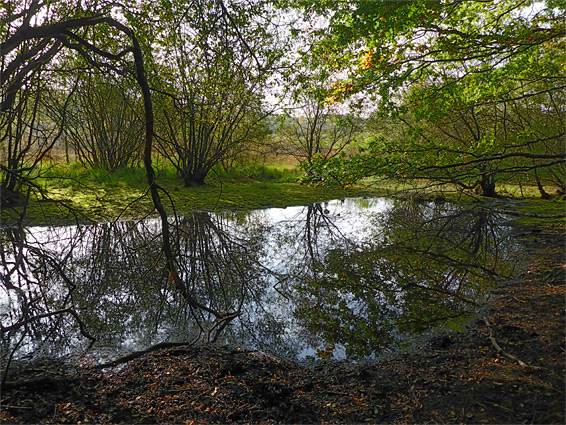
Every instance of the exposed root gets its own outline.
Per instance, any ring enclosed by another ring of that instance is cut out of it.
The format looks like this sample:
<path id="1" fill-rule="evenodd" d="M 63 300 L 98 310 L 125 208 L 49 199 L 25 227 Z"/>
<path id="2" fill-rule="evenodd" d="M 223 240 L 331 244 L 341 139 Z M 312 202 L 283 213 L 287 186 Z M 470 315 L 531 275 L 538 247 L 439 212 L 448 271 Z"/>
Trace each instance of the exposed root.
<path id="1" fill-rule="evenodd" d="M 507 352 L 501 348 L 494 336 L 493 330 L 490 323 L 486 316 L 483 317 L 489 332 L 489 338 L 492 344 L 497 351 L 506 357 L 518 363 L 521 367 L 537 369 L 541 367 L 531 366 L 527 364 L 515 356 Z"/>
<path id="2" fill-rule="evenodd" d="M 106 363 L 93 366 L 93 368 L 98 369 L 102 369 L 111 368 L 123 364 L 147 354 L 158 350 L 177 347 L 194 345 L 194 342 L 163 342 L 154 345 L 144 350 L 132 352 L 127 354 L 112 361 Z"/>

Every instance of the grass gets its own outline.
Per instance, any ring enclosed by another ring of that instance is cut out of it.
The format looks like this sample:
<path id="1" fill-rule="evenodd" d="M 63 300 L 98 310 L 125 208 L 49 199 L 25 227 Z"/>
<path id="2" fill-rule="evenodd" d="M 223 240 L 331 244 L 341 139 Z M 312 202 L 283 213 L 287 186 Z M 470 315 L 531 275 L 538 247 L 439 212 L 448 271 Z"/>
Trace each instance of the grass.
<path id="1" fill-rule="evenodd" d="M 62 187 L 72 187 L 77 188 L 87 186 L 94 186 L 115 187 L 123 184 L 132 186 L 145 184 L 145 172 L 143 168 L 139 167 L 129 167 L 120 169 L 114 172 L 110 172 L 100 169 L 93 169 L 87 168 L 78 163 L 73 163 L 69 164 L 55 164 L 39 174 L 38 181 L 46 188 L 57 186 Z"/>
<path id="2" fill-rule="evenodd" d="M 164 205 L 170 211 L 183 212 L 193 210 L 219 211 L 224 210 L 241 210 L 298 205 L 347 197 L 419 194 L 426 197 L 440 197 L 461 202 L 476 202 L 484 200 L 468 195 L 462 196 L 462 192 L 453 187 L 430 186 L 430 182 L 417 182 L 407 183 L 387 181 L 367 181 L 360 185 L 343 189 L 336 187 L 310 187 L 296 183 L 301 174 L 291 161 L 286 160 L 271 166 L 253 163 L 234 167 L 229 170 L 216 169 L 211 172 L 205 186 L 186 188 L 173 167 L 160 165 L 156 171 Z M 141 217 L 154 213 L 151 199 L 147 192 L 147 185 L 144 167 L 132 167 L 121 169 L 113 173 L 86 168 L 78 163 L 55 163 L 34 177 L 34 181 L 41 187 L 45 197 L 38 192 L 32 194 L 25 212 L 25 223 L 64 223 L 77 220 L 108 220 L 118 217 Z M 514 202 L 514 206 L 526 215 L 516 219 L 524 225 L 539 220 L 536 216 L 565 215 L 563 198 L 541 201 L 536 188 L 509 184 L 498 187 L 498 191 L 504 196 L 523 200 Z M 1 212 L 2 224 L 12 224 L 17 221 L 24 211 L 23 207 L 12 209 L 5 209 Z M 555 221 L 564 222 L 562 218 Z"/>
<path id="3" fill-rule="evenodd" d="M 282 166 L 268 166 L 256 163 L 254 163 L 232 167 L 228 170 L 218 169 L 214 169 L 212 175 L 217 178 L 240 181 L 245 180 L 267 181 L 282 182 L 295 182 L 299 179 L 300 175 L 296 168 L 289 168 Z"/>
<path id="4" fill-rule="evenodd" d="M 38 192 L 32 193 L 28 206 L 2 210 L 2 224 L 14 224 L 25 210 L 24 224 L 62 224 L 71 221 L 108 220 L 118 217 L 141 217 L 154 213 L 143 168 L 126 168 L 113 173 L 85 168 L 78 164 L 56 164 L 35 177 L 34 181 L 42 188 L 45 198 Z M 384 193 L 379 189 L 360 186 L 346 189 L 313 187 L 297 184 L 298 174 L 296 169 L 283 166 L 268 167 L 261 165 L 251 164 L 226 171 L 216 170 L 210 174 L 206 186 L 186 188 L 172 167 L 161 167 L 157 172 L 163 202 L 169 212 L 182 212 L 194 210 L 220 211 L 225 210 L 243 210 L 274 207 L 283 207 L 346 197 L 365 196 L 377 196 Z"/>
<path id="5" fill-rule="evenodd" d="M 521 215 L 515 218 L 514 221 L 519 225 L 527 226 L 532 225 L 536 225 L 544 222 L 546 225 L 563 227 L 566 223 L 566 208 L 563 197 L 555 197 L 549 200 L 546 200 L 530 198 L 515 201 L 513 206 Z"/>

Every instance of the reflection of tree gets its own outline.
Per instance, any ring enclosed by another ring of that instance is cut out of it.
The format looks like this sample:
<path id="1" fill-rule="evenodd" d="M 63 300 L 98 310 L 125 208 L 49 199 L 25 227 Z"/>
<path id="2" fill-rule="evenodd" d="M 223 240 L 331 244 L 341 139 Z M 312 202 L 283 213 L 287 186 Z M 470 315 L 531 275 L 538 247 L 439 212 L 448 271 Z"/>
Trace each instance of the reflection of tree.
<path id="1" fill-rule="evenodd" d="M 188 340 L 215 339 L 231 320 L 241 313 L 244 302 L 260 293 L 266 271 L 257 261 L 261 235 L 252 228 L 238 236 L 232 227 L 233 222 L 225 216 L 213 216 L 206 213 L 195 213 L 185 217 L 175 229 L 177 266 L 192 296 L 211 311 L 232 311 L 236 313 L 230 320 L 219 320 L 215 314 L 195 307 L 181 299 L 181 306 L 177 298 L 179 294 L 161 263 L 160 226 L 156 220 L 102 223 L 97 225 L 5 231 L 0 252 L 2 260 L 1 310 L 3 363 L 15 354 L 22 355 L 46 348 L 54 355 L 63 354 L 80 344 L 78 331 L 88 338 L 97 339 L 97 345 L 128 349 L 126 341 L 137 341 L 137 345 L 150 345 L 163 339 L 172 338 Z"/>
<path id="2" fill-rule="evenodd" d="M 268 271 L 258 262 L 261 239 L 253 235 L 247 239 L 236 235 L 231 226 L 232 221 L 221 215 L 214 215 L 204 212 L 196 212 L 184 217 L 178 229 L 179 239 L 179 270 L 193 296 L 206 301 L 209 308 L 216 311 L 231 311 L 235 313 L 229 320 L 216 321 L 206 332 L 208 339 L 216 339 L 224 328 L 235 318 L 240 316 L 244 304 L 251 297 L 257 297 L 261 287 L 265 285 L 265 276 Z M 199 317 L 199 324 L 208 323 L 212 317 L 205 309 L 194 309 L 192 314 Z"/>
<path id="3" fill-rule="evenodd" d="M 91 346 L 95 339 L 85 325 L 73 301 L 76 285 L 65 263 L 69 259 L 58 254 L 58 250 L 66 241 L 62 241 L 48 250 L 37 241 L 30 240 L 22 229 L 6 229 L 1 236 L 2 245 L 0 250 L 2 281 L 0 286 L 1 318 L 1 327 L 0 331 L 3 377 L 3 382 L 7 380 L 9 366 L 16 352 L 23 346 L 32 344 L 39 345 L 42 341 L 47 348 L 50 342 L 61 337 L 61 329 L 69 319 L 79 328 L 80 333 L 91 341 Z M 54 275 L 58 277 L 56 284 L 51 288 L 49 277 Z"/>
<path id="4" fill-rule="evenodd" d="M 437 327 L 449 320 L 456 321 L 475 308 L 488 289 L 492 278 L 503 271 L 505 252 L 498 248 L 501 236 L 496 217 L 486 211 L 474 211 L 443 205 L 398 202 L 387 213 L 373 217 L 368 226 L 351 226 L 345 214 L 339 219 L 333 206 L 310 205 L 293 217 L 284 217 L 277 233 L 260 214 L 224 214 L 192 213 L 171 224 L 175 267 L 196 305 L 179 293 L 162 261 L 160 220 L 106 223 L 99 225 L 5 231 L 2 242 L 2 277 L 0 299 L 4 363 L 14 353 L 27 354 L 43 346 L 57 355 L 82 345 L 82 336 L 96 336 L 98 346 L 111 346 L 113 351 L 139 349 L 167 340 L 216 340 L 224 330 L 239 340 L 285 349 L 294 344 L 321 340 L 346 346 L 350 355 L 367 355 L 402 339 L 402 333 L 418 333 Z M 219 318 L 216 312 L 232 312 Z"/>
<path id="5" fill-rule="evenodd" d="M 383 223 L 376 223 L 375 244 L 359 244 L 354 248 L 334 247 L 318 258 L 318 275 L 295 280 L 295 288 L 298 293 L 296 316 L 311 332 L 317 333 L 330 343 L 340 343 L 346 346 L 347 353 L 356 356 L 369 355 L 403 339 L 402 335 L 420 333 L 443 325 L 456 327 L 467 314 L 471 312 L 488 289 L 494 276 L 503 271 L 502 254 L 498 249 L 499 238 L 495 217 L 486 211 L 462 210 L 447 206 L 399 202 L 384 216 Z"/>
<path id="6" fill-rule="evenodd" d="M 325 211 L 326 211 L 321 204 L 314 204 L 307 207 L 306 215 L 302 238 L 305 243 L 305 251 L 308 255 L 310 262 L 315 263 L 320 254 L 319 249 L 321 245 L 319 242 L 319 238 L 322 228 L 326 230 L 327 237 L 331 239 L 327 242 L 334 242 L 338 239 L 342 240 L 343 236 L 339 234 L 339 231 L 333 225 L 332 220 L 329 219 Z"/>
<path id="7" fill-rule="evenodd" d="M 334 224 L 333 219 L 329 216 L 329 212 L 324 204 L 313 204 L 305 207 L 304 212 L 304 217 L 300 217 L 284 230 L 283 243 L 290 246 L 295 250 L 294 261 L 289 272 L 297 279 L 306 274 L 309 278 L 316 279 L 319 272 L 325 269 L 320 267 L 329 246 L 350 246 L 350 242 L 340 231 Z"/>
<path id="8" fill-rule="evenodd" d="M 76 245 L 72 253 L 74 275 L 79 285 L 76 292 L 75 300 L 84 311 L 85 321 L 98 334 L 102 343 L 111 344 L 113 340 L 124 341 L 132 334 L 147 334 L 158 329 L 167 309 L 167 304 L 171 297 L 167 290 L 166 273 L 155 266 L 156 259 L 160 257 L 160 247 L 156 239 L 157 226 L 154 221 L 137 223 L 129 222 L 111 222 L 89 227 L 76 241 Z"/>

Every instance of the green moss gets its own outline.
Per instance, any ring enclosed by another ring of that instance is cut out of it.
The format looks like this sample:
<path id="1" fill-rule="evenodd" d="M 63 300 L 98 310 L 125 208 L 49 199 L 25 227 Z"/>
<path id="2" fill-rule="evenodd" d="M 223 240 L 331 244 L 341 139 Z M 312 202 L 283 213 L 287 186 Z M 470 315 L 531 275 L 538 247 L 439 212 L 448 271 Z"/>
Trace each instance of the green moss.
<path id="1" fill-rule="evenodd" d="M 25 223 L 63 223 L 69 220 L 92 221 L 107 220 L 117 217 L 140 217 L 153 213 L 153 204 L 147 190 L 147 184 L 142 180 L 137 178 L 130 181 L 110 177 L 98 176 L 92 173 L 75 176 L 72 180 L 67 178 L 44 178 L 42 186 L 48 199 L 43 198 L 38 192 L 32 194 L 29 205 L 25 208 Z M 351 196 L 377 196 L 384 193 L 378 190 L 362 186 L 346 189 L 309 187 L 295 183 L 268 181 L 245 180 L 222 182 L 218 180 L 206 186 L 185 188 L 180 179 L 166 174 L 158 178 L 163 203 L 169 212 L 180 213 L 193 210 L 219 211 L 224 210 L 241 210 L 298 205 Z M 23 206 L 13 209 L 3 209 L 2 214 L 2 223 L 13 224 L 24 210 Z"/>
<path id="2" fill-rule="evenodd" d="M 563 196 L 557 196 L 548 200 L 536 199 L 531 199 L 517 200 L 513 202 L 513 208 L 520 214 L 512 220 L 519 225 L 526 226 L 539 225 L 543 224 L 564 227 L 566 224 L 566 208 Z"/>
<path id="3" fill-rule="evenodd" d="M 367 182 L 363 185 L 345 188 L 333 187 L 310 187 L 296 183 L 297 170 L 289 168 L 252 165 L 225 172 L 210 173 L 209 184 L 199 187 L 185 188 L 172 167 L 161 167 L 157 172 L 163 202 L 169 212 L 176 211 L 180 213 L 193 210 L 219 211 L 224 210 L 242 210 L 299 205 L 347 197 L 398 195 L 405 196 L 412 193 L 427 198 L 441 198 L 463 202 L 482 202 L 497 208 L 518 210 L 520 215 L 515 220 L 521 224 L 538 224 L 541 220 L 564 225 L 564 199 L 556 197 L 550 200 L 543 200 L 539 198 L 486 200 L 477 197 L 463 196 L 462 192 L 448 186 L 432 186 L 427 182 L 415 182 L 411 185 L 391 181 Z M 108 220 L 117 217 L 142 217 L 153 212 L 153 205 L 147 190 L 144 168 L 126 168 L 113 173 L 101 170 L 90 170 L 78 164 L 56 164 L 38 174 L 36 180 L 46 197 L 38 192 L 32 193 L 29 205 L 25 208 L 5 209 L 1 212 L 2 223 L 9 224 L 16 222 L 25 210 L 25 223 L 63 223 L 72 220 L 91 221 Z"/>

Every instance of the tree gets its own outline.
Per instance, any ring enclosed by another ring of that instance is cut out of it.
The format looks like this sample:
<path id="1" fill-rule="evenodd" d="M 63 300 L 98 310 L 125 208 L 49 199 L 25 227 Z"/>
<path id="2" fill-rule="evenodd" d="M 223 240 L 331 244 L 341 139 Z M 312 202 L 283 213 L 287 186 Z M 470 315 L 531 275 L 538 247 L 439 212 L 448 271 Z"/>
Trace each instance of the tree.
<path id="1" fill-rule="evenodd" d="M 164 95 L 159 98 L 158 117 L 159 150 L 173 164 L 186 186 L 201 185 L 212 168 L 228 154 L 237 151 L 237 147 L 252 141 L 257 134 L 260 121 L 268 114 L 262 102 L 268 79 L 281 56 L 275 47 L 275 39 L 269 19 L 272 11 L 266 3 L 259 2 L 229 3 L 220 0 L 210 1 L 198 1 L 189 2 L 165 2 L 159 12 L 163 31 L 155 40 L 166 53 L 162 58 L 156 59 L 158 72 L 154 79 L 154 83 Z"/>
<path id="2" fill-rule="evenodd" d="M 95 71 L 90 71 L 78 76 L 70 100 L 72 108 L 63 109 L 60 104 L 54 110 L 53 117 L 65 122 L 64 134 L 75 150 L 79 160 L 83 164 L 113 172 L 120 168 L 132 165 L 141 158 L 141 148 L 143 141 L 143 120 L 139 96 L 135 95 L 133 84 L 127 81 L 116 81 L 111 76 Z"/>
<path id="3" fill-rule="evenodd" d="M 336 108 L 323 101 L 303 96 L 299 96 L 304 99 L 300 106 L 281 116 L 279 131 L 282 137 L 283 152 L 309 164 L 316 157 L 326 160 L 339 154 L 352 144 L 361 129 L 358 120 L 351 114 L 343 114 Z"/>
<path id="4" fill-rule="evenodd" d="M 24 186 L 34 186 L 28 175 L 48 153 L 62 133 L 69 99 L 62 99 L 61 116 L 57 121 L 49 118 L 46 112 L 47 81 L 66 68 L 65 57 L 71 51 L 80 56 L 86 65 L 124 75 L 132 75 L 131 61 L 132 52 L 141 61 L 141 53 L 127 42 L 134 34 L 123 24 L 109 16 L 112 6 L 103 2 L 96 8 L 86 11 L 71 1 L 54 3 L 38 0 L 33 0 L 20 3 L 11 2 L 0 5 L 2 17 L 0 53 L 2 60 L 0 71 L 0 110 L 2 114 L 0 132 L 2 143 L 1 183 L 3 204 L 11 203 Z M 99 38 L 107 41 L 99 43 Z"/>
<path id="5" fill-rule="evenodd" d="M 22 89 L 14 98 L 14 106 L 0 115 L 0 207 L 8 207 L 20 205 L 25 202 L 25 186 L 37 188 L 32 173 L 46 156 L 62 134 L 62 129 L 60 122 L 49 120 L 46 111 L 48 99 L 45 88 L 46 82 L 51 72 L 39 72 L 33 77 L 22 83 Z M 64 100 L 60 110 L 65 110 L 69 104 Z"/>
<path id="6" fill-rule="evenodd" d="M 200 300 L 187 285 L 185 278 L 178 270 L 178 254 L 174 247 L 167 213 L 161 200 L 160 189 L 152 163 L 154 132 L 154 116 L 151 90 L 147 78 L 142 47 L 133 29 L 113 16 L 132 16 L 125 5 L 118 6 L 113 2 L 98 2 L 86 11 L 81 8 L 82 2 L 75 3 L 71 0 L 58 2 L 33 0 L 22 4 L 0 4 L 3 13 L 2 40 L 0 46 L 0 55 L 2 59 L 0 78 L 0 113 L 9 114 L 18 109 L 20 99 L 26 99 L 27 90 L 47 66 L 65 71 L 68 63 L 63 55 L 74 52 L 82 59 L 81 65 L 87 69 L 108 73 L 135 81 L 143 107 L 143 123 L 145 134 L 143 149 L 143 158 L 149 190 L 155 208 L 159 214 L 161 243 L 159 259 L 163 258 L 164 282 L 173 286 L 177 292 L 192 309 L 204 311 L 216 320 L 214 328 L 221 328 L 240 314 L 229 306 L 227 310 L 218 310 L 204 300 Z M 80 324 L 80 318 L 70 307 L 23 318 L 10 326 L 10 331 L 26 327 L 29 321 L 48 317 L 71 314 Z M 23 276 L 24 284 L 28 283 L 21 256 L 14 255 L 13 268 L 8 272 L 12 275 Z M 9 280 L 3 281 L 6 291 L 14 290 Z M 18 178 L 29 183 L 20 168 Z M 72 297 L 67 295 L 63 301 L 73 303 Z M 40 262 L 48 257 L 39 251 Z M 72 287 L 74 282 L 65 281 Z M 9 127 L 3 126 L 2 132 Z M 191 11 L 192 4 L 186 10 Z M 12 124 L 12 120 L 3 121 Z"/>
<path id="7" fill-rule="evenodd" d="M 559 126 L 564 107 L 555 100 L 561 98 L 566 80 L 561 69 L 564 58 L 564 39 L 563 4 L 549 0 L 541 6 L 532 2 L 476 1 L 449 3 L 416 1 L 404 2 L 328 2 L 333 12 L 329 33 L 314 54 L 325 54 L 328 61 L 347 74 L 329 95 L 338 100 L 345 95 L 363 90 L 381 104 L 381 112 L 399 119 L 409 128 L 404 140 L 377 139 L 366 152 L 347 163 L 338 161 L 325 167 L 352 166 L 351 179 L 371 175 L 411 179 L 428 179 L 442 183 L 453 183 L 467 189 L 476 188 L 484 196 L 495 196 L 495 182 L 504 179 L 518 179 L 522 172 L 540 181 L 541 174 L 556 181 L 563 187 L 564 162 L 564 126 Z M 326 7 L 307 3 L 314 11 Z M 546 125 L 554 121 L 559 125 Z"/>
<path id="8" fill-rule="evenodd" d="M 26 84 L 36 79 L 39 73 L 46 64 L 54 63 L 54 57 L 64 50 L 77 52 L 89 66 L 114 72 L 119 75 L 128 75 L 135 79 L 143 99 L 145 136 L 144 153 L 144 161 L 150 193 L 154 204 L 160 216 L 162 227 L 162 248 L 165 259 L 165 267 L 175 287 L 188 303 L 196 308 L 205 308 L 221 320 L 234 315 L 231 313 L 225 314 L 206 307 L 193 298 L 177 273 L 166 211 L 161 202 L 154 170 L 152 166 L 153 118 L 153 108 L 149 86 L 146 78 L 142 51 L 137 38 L 131 29 L 114 18 L 109 17 L 112 6 L 102 4 L 98 9 L 83 11 L 78 5 L 67 2 L 55 3 L 53 9 L 48 1 L 33 0 L 23 4 L 3 3 L 2 39 L 0 50 L 2 61 L 0 77 L 0 113 L 10 113 L 17 107 L 20 96 L 25 95 Z M 100 29 L 106 36 L 102 40 L 111 40 L 108 44 L 94 45 L 88 37 L 90 30 Z M 22 265 L 21 261 L 16 261 L 12 275 Z M 56 314 L 73 314 L 70 309 L 64 309 Z M 26 319 L 15 327 L 26 326 Z"/>

